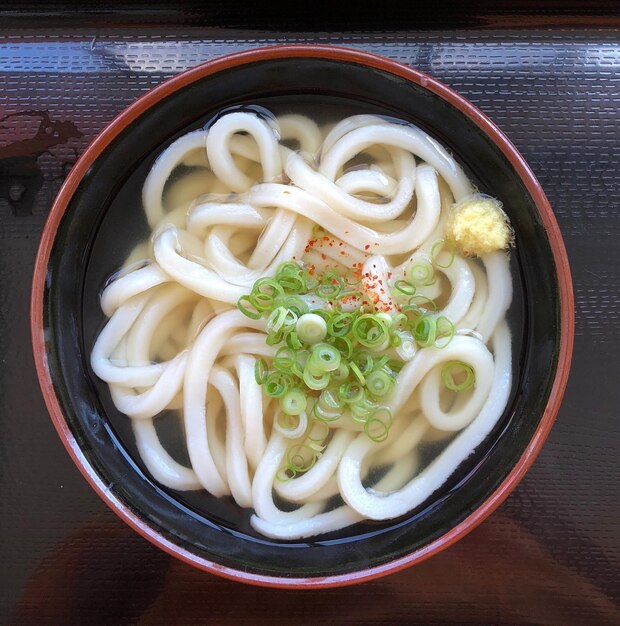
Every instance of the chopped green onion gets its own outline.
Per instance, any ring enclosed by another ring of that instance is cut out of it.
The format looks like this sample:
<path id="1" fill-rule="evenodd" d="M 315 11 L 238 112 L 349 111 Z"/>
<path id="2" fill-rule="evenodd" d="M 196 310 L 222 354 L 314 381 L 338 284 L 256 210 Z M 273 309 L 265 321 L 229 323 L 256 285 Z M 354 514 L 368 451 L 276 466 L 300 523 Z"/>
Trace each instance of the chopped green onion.
<path id="1" fill-rule="evenodd" d="M 385 325 L 388 329 L 391 328 L 393 320 L 393 316 L 385 311 L 381 311 L 377 313 L 376 312 L 375 316 L 377 320 L 382 321 L 386 324 Z"/>
<path id="2" fill-rule="evenodd" d="M 382 397 L 390 393 L 394 385 L 394 378 L 390 376 L 385 372 L 380 370 L 377 370 L 370 373 L 366 380 L 366 386 L 371 394 L 377 397 Z"/>
<path id="3" fill-rule="evenodd" d="M 412 297 L 407 305 L 403 306 L 401 310 L 406 315 L 409 322 L 409 327 L 413 329 L 422 316 L 428 315 L 429 310 L 434 311 L 437 309 L 436 304 L 430 299 L 425 296 L 417 295 Z"/>
<path id="4" fill-rule="evenodd" d="M 306 286 L 305 281 L 302 275 L 297 276 L 289 275 L 280 278 L 279 282 L 285 292 L 286 293 L 293 294 L 304 293 L 306 290 Z"/>
<path id="5" fill-rule="evenodd" d="M 422 347 L 427 347 L 433 345 L 438 348 L 443 348 L 450 343 L 455 331 L 454 326 L 450 320 L 444 316 L 435 317 L 431 315 L 424 315 L 415 322 L 413 329 L 413 336 L 418 344 Z"/>
<path id="6" fill-rule="evenodd" d="M 339 395 L 342 400 L 348 404 L 354 404 L 360 402 L 364 397 L 364 392 L 363 387 L 359 384 L 353 382 L 351 383 L 346 383 L 340 386 L 339 391 Z"/>
<path id="7" fill-rule="evenodd" d="M 292 383 L 291 377 L 280 372 L 271 372 L 267 377 L 264 383 L 265 393 L 271 397 L 276 398 L 282 397 L 289 389 Z"/>
<path id="8" fill-rule="evenodd" d="M 413 335 L 416 341 L 420 346 L 425 347 L 431 346 L 435 342 L 436 334 L 436 324 L 437 326 L 436 318 L 430 315 L 424 315 L 419 318 L 415 324 L 413 331 Z"/>
<path id="9" fill-rule="evenodd" d="M 358 366 L 360 371 L 365 374 L 373 370 L 374 362 L 373 358 L 369 352 L 365 350 L 359 350 L 353 357 L 353 362 Z"/>
<path id="10" fill-rule="evenodd" d="M 308 344 L 312 344 L 323 341 L 327 334 L 327 323 L 322 317 L 313 313 L 306 313 L 297 319 L 296 327 L 296 331 L 300 341 Z"/>
<path id="11" fill-rule="evenodd" d="M 343 405 L 343 401 L 338 392 L 338 388 L 327 388 L 321 392 L 318 403 L 324 409 L 332 411 L 342 409 Z"/>
<path id="12" fill-rule="evenodd" d="M 327 329 L 331 337 L 343 337 L 349 333 L 354 320 L 354 314 L 346 312 L 344 313 L 338 313 L 331 317 L 327 325 Z"/>
<path id="13" fill-rule="evenodd" d="M 349 367 L 346 363 L 341 360 L 341 362 L 337 370 L 331 371 L 331 378 L 336 382 L 340 382 L 346 380 L 349 375 Z"/>
<path id="14" fill-rule="evenodd" d="M 255 361 L 254 374 L 256 382 L 260 385 L 264 384 L 267 378 L 268 372 L 268 368 L 266 360 L 262 358 Z"/>
<path id="15" fill-rule="evenodd" d="M 305 350 L 300 350 L 295 353 L 296 355 L 295 361 L 290 369 L 292 373 L 299 378 L 303 378 L 303 372 L 309 356 L 308 352 Z"/>
<path id="16" fill-rule="evenodd" d="M 277 332 L 272 332 L 268 334 L 266 340 L 266 344 L 272 346 L 279 344 L 282 340 L 284 336 L 284 334 L 281 330 Z"/>
<path id="17" fill-rule="evenodd" d="M 437 311 L 437 306 L 433 300 L 423 295 L 419 294 L 412 297 L 409 301 L 408 305 L 412 307 L 423 308 L 428 310 L 429 309 L 433 311 Z"/>
<path id="18" fill-rule="evenodd" d="M 270 332 L 278 332 L 283 326 L 289 310 L 281 306 L 274 309 L 271 313 L 267 321 L 266 329 Z"/>
<path id="19" fill-rule="evenodd" d="M 280 399 L 280 406 L 283 412 L 288 415 L 298 415 L 307 409 L 307 398 L 305 394 L 297 388 L 289 391 L 283 396 Z"/>
<path id="20" fill-rule="evenodd" d="M 415 354 L 416 348 L 413 336 L 411 332 L 404 330 L 400 330 L 396 332 L 400 340 L 400 344 L 396 347 L 396 351 L 399 357 L 405 361 L 411 360 Z"/>
<path id="21" fill-rule="evenodd" d="M 282 372 L 287 373 L 292 371 L 296 360 L 296 353 L 291 349 L 287 347 L 281 347 L 277 351 L 272 363 L 275 369 Z"/>
<path id="22" fill-rule="evenodd" d="M 289 439 L 302 437 L 308 428 L 308 416 L 312 416 L 322 435 L 317 439 L 301 445 L 278 473 L 278 479 L 288 480 L 307 468 L 323 450 L 323 442 L 329 435 L 329 423 L 339 419 L 344 412 L 363 426 L 366 433 L 374 441 L 385 441 L 392 419 L 390 409 L 378 402 L 392 392 L 404 363 L 415 355 L 416 346 L 442 348 L 450 342 L 454 333 L 454 324 L 444 316 L 430 313 L 438 308 L 432 300 L 416 292 L 416 285 L 431 284 L 435 278 L 432 263 L 424 260 L 413 263 L 408 269 L 405 280 L 396 281 L 394 291 L 409 299 L 400 312 L 379 311 L 365 294 L 332 271 L 317 278 L 311 270 L 293 262 L 280 264 L 274 278 L 265 277 L 257 280 L 249 294 L 238 299 L 237 306 L 244 315 L 256 320 L 264 317 L 266 324 L 266 344 L 278 347 L 270 366 L 265 358 L 257 360 L 254 367 L 254 378 L 268 396 L 280 400 L 273 426 Z M 441 375 L 448 388 L 466 388 L 470 377 L 467 370 L 444 368 Z M 439 243 L 435 243 L 431 256 L 434 263 L 439 252 Z M 383 352 L 393 348 L 399 357 L 392 359 Z M 455 381 L 457 375 L 467 379 Z"/>
<path id="23" fill-rule="evenodd" d="M 388 365 L 389 359 L 389 357 L 384 355 L 385 356 L 381 357 L 373 362 L 373 371 L 379 370 L 384 368 L 384 367 Z"/>
<path id="24" fill-rule="evenodd" d="M 295 294 L 307 292 L 307 286 L 304 273 L 298 265 L 291 262 L 280 264 L 276 273 L 276 279 L 285 292 Z"/>
<path id="25" fill-rule="evenodd" d="M 332 345 L 325 343 L 319 343 L 312 348 L 311 361 L 318 366 L 324 371 L 330 372 L 338 369 L 341 361 L 341 356 L 339 351 Z"/>
<path id="26" fill-rule="evenodd" d="M 407 296 L 413 296 L 416 292 L 416 287 L 405 280 L 399 279 L 394 284 L 394 289 L 398 292 L 403 294 Z"/>
<path id="27" fill-rule="evenodd" d="M 280 298 L 278 301 L 281 305 L 285 307 L 294 313 L 299 317 L 309 312 L 309 308 L 307 303 L 301 298 L 294 295 L 290 295 L 284 298 Z"/>
<path id="28" fill-rule="evenodd" d="M 350 359 L 352 355 L 353 351 L 353 345 L 351 341 L 348 337 L 334 337 L 330 339 L 331 343 L 341 354 L 342 358 L 346 359 Z"/>
<path id="29" fill-rule="evenodd" d="M 277 281 L 272 278 L 267 277 L 263 277 L 258 279 L 254 284 L 252 291 L 254 293 L 260 293 L 264 295 L 270 295 L 274 297 L 285 294 L 282 288 Z"/>
<path id="30" fill-rule="evenodd" d="M 324 422 L 333 422 L 341 417 L 341 411 L 334 411 L 323 409 L 317 401 L 313 407 L 312 412 L 314 417 L 318 420 Z"/>
<path id="31" fill-rule="evenodd" d="M 250 296 L 244 295 L 239 298 L 237 302 L 237 306 L 240 311 L 249 318 L 256 320 L 260 319 L 262 315 L 261 311 L 256 308 Z M 249 304 L 251 308 L 245 307 L 245 303 Z"/>
<path id="32" fill-rule="evenodd" d="M 445 316 L 439 316 L 436 321 L 436 333 L 435 346 L 438 348 L 443 348 L 449 344 L 453 337 L 455 332 L 454 324 Z"/>
<path id="33" fill-rule="evenodd" d="M 276 271 L 276 278 L 283 276 L 292 275 L 296 275 L 302 270 L 295 262 L 291 261 L 286 261 L 279 265 Z"/>
<path id="34" fill-rule="evenodd" d="M 392 359 L 388 361 L 387 366 L 390 370 L 396 374 L 400 372 L 404 365 L 405 364 L 400 361 L 398 361 Z"/>
<path id="35" fill-rule="evenodd" d="M 385 441 L 387 439 L 392 421 L 392 414 L 389 408 L 385 407 L 379 407 L 365 423 L 364 428 L 365 432 L 370 439 L 377 443 Z"/>
<path id="36" fill-rule="evenodd" d="M 358 422 L 365 422 L 368 418 L 378 407 L 376 403 L 370 400 L 365 395 L 358 403 L 352 404 L 349 407 L 353 419 Z"/>
<path id="37" fill-rule="evenodd" d="M 286 342 L 289 347 L 294 350 L 299 350 L 302 346 L 297 334 L 294 330 L 286 336 Z"/>
<path id="38" fill-rule="evenodd" d="M 433 264 L 440 268 L 445 269 L 449 268 L 453 263 L 455 258 L 456 250 L 454 244 L 451 243 L 447 245 L 448 249 L 446 252 L 450 254 L 448 262 L 443 264 L 439 263 L 438 258 L 440 254 L 444 251 L 443 249 L 446 245 L 446 240 L 441 239 L 436 241 L 431 248 L 430 256 Z"/>
<path id="39" fill-rule="evenodd" d="M 319 375 L 312 372 L 309 368 L 307 364 L 304 370 L 303 375 L 303 381 L 310 389 L 315 390 L 321 390 L 328 386 L 330 381 L 330 376 L 328 372 L 323 372 Z"/>
<path id="40" fill-rule="evenodd" d="M 363 373 L 362 372 L 357 365 L 353 362 L 352 361 L 349 365 L 350 368 L 353 372 L 361 385 L 365 385 L 366 384 L 366 380 Z"/>
<path id="41" fill-rule="evenodd" d="M 298 439 L 306 433 L 308 428 L 308 419 L 307 414 L 303 411 L 296 415 L 292 415 L 278 410 L 274 419 L 274 429 L 281 433 L 285 437 L 289 439 Z"/>
<path id="42" fill-rule="evenodd" d="M 287 452 L 286 459 L 286 468 L 295 475 L 306 472 L 313 467 L 317 459 L 317 453 L 313 449 L 306 445 L 299 444 L 294 446 Z"/>
<path id="43" fill-rule="evenodd" d="M 317 315 L 318 315 L 324 319 L 326 323 L 328 323 L 334 313 L 331 309 L 316 309 L 312 312 Z"/>
<path id="44" fill-rule="evenodd" d="M 461 361 L 449 361 L 443 366 L 441 373 L 441 377 L 444 384 L 447 389 L 457 392 L 467 390 L 474 386 L 475 382 L 475 374 L 472 366 Z M 463 378 L 462 382 L 456 382 L 456 378 Z"/>
<path id="45" fill-rule="evenodd" d="M 431 263 L 425 260 L 421 260 L 413 263 L 407 268 L 406 276 L 409 283 L 415 286 L 427 286 L 432 285 L 435 281 L 434 269 Z"/>
<path id="46" fill-rule="evenodd" d="M 362 345 L 371 348 L 377 348 L 387 341 L 389 341 L 389 333 L 386 321 L 372 314 L 363 314 L 354 321 L 352 328 L 352 336 Z"/>
<path id="47" fill-rule="evenodd" d="M 313 377 L 318 377 L 322 376 L 326 371 L 322 364 L 310 356 L 307 361 L 305 367 Z"/>
<path id="48" fill-rule="evenodd" d="M 284 291 L 277 281 L 271 278 L 265 277 L 259 279 L 255 282 L 250 295 L 253 306 L 258 310 L 263 311 L 267 311 L 272 309 L 277 298 L 284 295 Z"/>
<path id="49" fill-rule="evenodd" d="M 392 329 L 395 329 L 404 325 L 408 322 L 408 318 L 403 312 L 397 314 L 392 317 Z"/>
<path id="50" fill-rule="evenodd" d="M 254 307 L 258 310 L 262 312 L 266 312 L 271 310 L 274 306 L 275 300 L 272 296 L 268 294 L 257 293 L 253 293 L 249 296 Z"/>
<path id="51" fill-rule="evenodd" d="M 345 286 L 344 279 L 333 272 L 328 272 L 321 278 L 320 283 L 315 290 L 318 295 L 325 298 L 337 298 Z"/>

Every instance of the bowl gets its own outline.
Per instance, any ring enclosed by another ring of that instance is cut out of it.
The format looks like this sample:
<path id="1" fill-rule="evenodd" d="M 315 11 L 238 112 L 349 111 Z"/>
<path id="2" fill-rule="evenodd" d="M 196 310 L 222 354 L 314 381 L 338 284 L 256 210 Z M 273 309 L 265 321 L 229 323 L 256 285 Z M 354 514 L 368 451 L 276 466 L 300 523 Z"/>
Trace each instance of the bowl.
<path id="1" fill-rule="evenodd" d="M 338 47 L 301 45 L 260 48 L 212 60 L 169 79 L 130 105 L 98 135 L 70 172 L 52 208 L 42 236 L 33 279 L 31 321 L 34 355 L 41 388 L 58 435 L 81 472 L 107 505 L 141 535 L 170 554 L 198 568 L 246 583 L 285 587 L 324 587 L 350 584 L 379 577 L 420 562 L 463 537 L 500 505 L 532 464 L 553 424 L 567 380 L 573 341 L 573 299 L 568 261 L 557 223 L 538 181 L 513 145 L 487 117 L 461 96 L 425 73 L 372 54 Z M 127 253 L 137 234 L 147 234 L 140 206 L 139 187 L 156 155 L 178 135 L 201 126 L 221 108 L 250 103 L 276 108 L 299 102 L 315 107 L 340 107 L 343 111 L 376 112 L 412 121 L 443 142 L 482 189 L 502 200 L 514 227 L 517 242 L 511 262 L 516 298 L 510 314 L 519 320 L 514 331 L 516 377 L 507 409 L 491 435 L 432 498 L 406 516 L 389 522 L 360 524 L 333 536 L 290 542 L 267 539 L 252 532 L 242 511 L 226 498 L 177 493 L 160 487 L 149 475 L 136 452 L 127 419 L 115 410 L 106 388 L 90 370 L 89 353 L 104 319 L 98 304 L 100 288 Z"/>

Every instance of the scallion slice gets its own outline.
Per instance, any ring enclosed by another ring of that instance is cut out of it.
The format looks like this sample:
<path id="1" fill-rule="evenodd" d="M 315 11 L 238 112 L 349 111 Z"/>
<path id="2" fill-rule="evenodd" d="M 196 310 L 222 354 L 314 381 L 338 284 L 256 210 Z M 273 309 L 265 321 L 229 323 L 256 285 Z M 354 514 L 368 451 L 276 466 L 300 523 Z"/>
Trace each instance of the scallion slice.
<path id="1" fill-rule="evenodd" d="M 320 316 L 313 313 L 306 313 L 297 319 L 296 330 L 299 340 L 304 343 L 313 344 L 323 341 L 327 334 L 327 322 Z"/>
<path id="2" fill-rule="evenodd" d="M 415 286 L 427 286 L 431 285 L 436 281 L 435 276 L 434 269 L 431 263 L 425 260 L 419 260 L 412 263 L 407 269 L 406 276 L 408 283 Z"/>
<path id="3" fill-rule="evenodd" d="M 445 240 L 441 239 L 432 244 L 430 255 L 432 263 L 436 266 L 443 269 L 448 269 L 454 262 L 456 251 L 454 244 L 445 242 Z M 439 255 L 444 252 L 449 255 L 448 260 L 441 263 L 439 261 Z"/>
<path id="4" fill-rule="evenodd" d="M 475 385 L 475 372 L 471 365 L 461 361 L 448 361 L 443 367 L 441 371 L 441 377 L 444 384 L 447 389 L 457 392 L 467 390 L 471 388 Z"/>
<path id="5" fill-rule="evenodd" d="M 280 406 L 283 412 L 288 415 L 298 415 L 307 409 L 307 397 L 300 389 L 292 389 L 280 398 Z"/>

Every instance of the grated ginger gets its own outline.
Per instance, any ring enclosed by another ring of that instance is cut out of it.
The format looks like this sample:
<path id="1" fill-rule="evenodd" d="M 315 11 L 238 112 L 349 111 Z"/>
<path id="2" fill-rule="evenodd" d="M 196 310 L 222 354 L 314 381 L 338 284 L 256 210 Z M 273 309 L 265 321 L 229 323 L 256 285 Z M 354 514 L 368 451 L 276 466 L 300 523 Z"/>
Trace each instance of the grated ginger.
<path id="1" fill-rule="evenodd" d="M 487 196 L 476 195 L 466 198 L 452 207 L 449 213 L 446 225 L 446 240 L 454 243 L 459 251 L 466 256 L 481 256 L 496 251 L 508 248 L 513 242 L 513 231 L 499 201 Z"/>

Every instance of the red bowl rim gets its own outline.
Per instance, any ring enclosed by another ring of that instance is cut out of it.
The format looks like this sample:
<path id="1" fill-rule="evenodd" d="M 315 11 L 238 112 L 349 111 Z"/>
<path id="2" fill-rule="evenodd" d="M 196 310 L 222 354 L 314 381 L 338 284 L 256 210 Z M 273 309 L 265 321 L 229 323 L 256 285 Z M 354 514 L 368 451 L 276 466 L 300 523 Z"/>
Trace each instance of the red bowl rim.
<path id="1" fill-rule="evenodd" d="M 311 588 L 343 586 L 378 578 L 418 563 L 446 548 L 471 531 L 495 510 L 516 486 L 533 463 L 550 431 L 561 403 L 570 370 L 574 335 L 574 300 L 570 270 L 566 251 L 556 219 L 540 184 L 519 152 L 497 126 L 471 103 L 452 89 L 427 74 L 389 59 L 363 51 L 327 45 L 279 45 L 238 52 L 208 61 L 172 77 L 143 95 L 111 121 L 93 141 L 75 164 L 61 188 L 48 216 L 43 232 L 35 264 L 31 297 L 31 330 L 35 364 L 42 393 L 56 430 L 73 460 L 90 485 L 113 511 L 142 536 L 171 555 L 193 566 L 229 579 L 261 586 L 288 588 Z M 45 283 L 49 258 L 60 221 L 82 178 L 96 159 L 121 131 L 148 109 L 170 94 L 199 79 L 231 68 L 266 60 L 308 57 L 341 61 L 373 68 L 401 77 L 425 88 L 456 107 L 485 133 L 503 153 L 518 174 L 535 203 L 548 235 L 558 276 L 561 318 L 559 355 L 552 388 L 540 422 L 527 447 L 513 469 L 491 496 L 464 520 L 445 534 L 420 549 L 387 563 L 349 573 L 323 577 L 297 577 L 267 576 L 226 567 L 195 555 L 173 543 L 155 530 L 111 492 L 86 459 L 66 422 L 54 389 L 48 365 L 43 325 Z"/>

